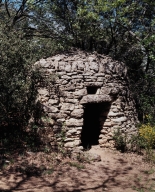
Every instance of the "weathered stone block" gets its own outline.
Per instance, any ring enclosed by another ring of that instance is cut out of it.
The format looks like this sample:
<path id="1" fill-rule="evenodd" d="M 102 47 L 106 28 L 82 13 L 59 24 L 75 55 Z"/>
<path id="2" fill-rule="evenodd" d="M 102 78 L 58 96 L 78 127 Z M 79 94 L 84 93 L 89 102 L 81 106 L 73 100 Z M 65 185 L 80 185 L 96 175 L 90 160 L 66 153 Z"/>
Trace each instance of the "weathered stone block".
<path id="1" fill-rule="evenodd" d="M 72 111 L 74 108 L 74 104 L 72 103 L 63 103 L 61 109 L 61 110 L 66 111 Z"/>
<path id="2" fill-rule="evenodd" d="M 99 68 L 98 64 L 95 62 L 90 62 L 89 66 L 90 64 L 90 69 L 96 71 L 94 72 L 98 72 Z"/>
<path id="3" fill-rule="evenodd" d="M 58 104 L 60 102 L 58 100 L 54 99 L 49 99 L 48 102 L 49 106 L 50 105 Z"/>
<path id="4" fill-rule="evenodd" d="M 65 120 L 64 118 L 60 118 L 62 119 L 57 119 L 57 123 L 59 123 L 63 124 Z"/>
<path id="5" fill-rule="evenodd" d="M 38 91 L 39 95 L 43 95 L 45 98 L 45 96 L 49 96 L 49 93 L 47 89 L 45 88 L 40 88 L 42 89 L 38 89 Z"/>
<path id="6" fill-rule="evenodd" d="M 49 63 L 46 63 L 48 62 L 44 59 L 41 59 L 40 62 L 39 62 L 41 67 L 49 67 Z"/>
<path id="7" fill-rule="evenodd" d="M 107 139 L 99 139 L 99 144 L 105 144 L 107 141 Z"/>
<path id="8" fill-rule="evenodd" d="M 128 119 L 125 117 L 119 117 L 121 118 L 113 119 L 112 118 L 113 122 L 114 122 L 118 123 L 126 121 Z"/>
<path id="9" fill-rule="evenodd" d="M 84 70 L 85 66 L 83 62 L 81 61 L 77 61 L 77 65 L 79 70 Z"/>
<path id="10" fill-rule="evenodd" d="M 112 100 L 112 98 L 110 96 L 106 95 L 86 95 L 88 96 L 84 96 L 80 102 L 81 104 L 90 103 L 98 103 L 107 102 L 111 102 Z"/>
<path id="11" fill-rule="evenodd" d="M 69 64 L 68 63 L 65 67 L 65 71 L 67 72 L 71 72 L 71 65 Z"/>
<path id="12" fill-rule="evenodd" d="M 100 94 L 105 94 L 109 95 L 111 90 L 111 88 L 106 87 L 102 87 L 100 90 Z"/>
<path id="13" fill-rule="evenodd" d="M 64 85 L 68 84 L 68 81 L 67 80 L 63 80 L 61 84 Z"/>
<path id="14" fill-rule="evenodd" d="M 72 71 L 76 71 L 77 69 L 77 62 L 75 60 L 72 64 Z"/>
<path id="15" fill-rule="evenodd" d="M 65 98 L 65 102 L 68 103 L 75 103 L 73 104 L 78 103 L 78 99 L 71 99 Z"/>
<path id="16" fill-rule="evenodd" d="M 96 56 L 95 55 L 92 55 L 88 56 L 88 61 L 93 62 L 91 61 L 96 61 Z"/>
<path id="17" fill-rule="evenodd" d="M 55 74 L 59 77 L 60 77 L 67 74 L 66 73 L 65 71 L 60 71 Z"/>
<path id="18" fill-rule="evenodd" d="M 80 80 L 84 77 L 81 75 L 74 75 L 73 74 L 72 79 Z"/>
<path id="19" fill-rule="evenodd" d="M 60 61 L 59 64 L 59 69 L 60 71 L 64 71 L 65 69 L 66 62 Z"/>
<path id="20" fill-rule="evenodd" d="M 87 94 L 87 90 L 85 89 L 80 89 L 82 90 L 75 91 L 74 94 L 76 96 L 83 96 Z"/>
<path id="21" fill-rule="evenodd" d="M 76 127 L 81 126 L 83 125 L 83 119 L 79 119 L 71 118 L 68 120 L 66 120 L 66 126 L 78 126 Z"/>
<path id="22" fill-rule="evenodd" d="M 108 132 L 108 130 L 103 128 L 104 129 L 101 129 L 100 133 L 103 134 L 107 134 Z"/>
<path id="23" fill-rule="evenodd" d="M 111 122 L 106 122 L 105 121 L 104 126 L 109 127 L 113 126 L 112 125 Z"/>
<path id="24" fill-rule="evenodd" d="M 124 116 L 124 113 L 122 112 L 118 112 L 118 113 L 111 111 L 108 113 L 108 117 L 115 117 Z"/>
<path id="25" fill-rule="evenodd" d="M 117 95 L 119 92 L 119 88 L 115 88 L 115 87 L 111 89 L 110 94 L 113 95 Z"/>
<path id="26" fill-rule="evenodd" d="M 51 113 L 57 113 L 58 112 L 58 108 L 53 106 L 49 106 L 51 107 L 44 105 L 43 104 L 43 108 L 46 112 Z"/>
<path id="27" fill-rule="evenodd" d="M 56 114 L 55 117 L 58 119 L 65 118 L 69 115 L 67 114 L 70 114 L 70 111 L 66 111 L 62 113 L 62 112 Z"/>
<path id="28" fill-rule="evenodd" d="M 72 118 L 73 117 L 79 118 L 83 116 L 84 110 L 82 109 L 74 109 L 71 114 Z"/>
<path id="29" fill-rule="evenodd" d="M 86 87 L 88 86 L 101 87 L 103 86 L 103 82 L 86 82 L 84 83 Z"/>
<path id="30" fill-rule="evenodd" d="M 76 127 L 76 130 L 81 131 L 82 129 L 82 127 Z"/>
<path id="31" fill-rule="evenodd" d="M 97 80 L 99 83 L 100 81 L 103 82 L 104 81 L 104 77 L 98 77 Z"/>
<path id="32" fill-rule="evenodd" d="M 80 145 L 81 141 L 80 140 L 76 140 L 72 142 L 68 142 L 63 145 L 67 148 L 72 148 Z"/>
<path id="33" fill-rule="evenodd" d="M 72 128 L 74 129 L 69 129 L 68 133 L 71 133 L 72 134 L 77 132 L 76 128 Z"/>
<path id="34" fill-rule="evenodd" d="M 61 78 L 63 79 L 70 80 L 72 78 L 70 76 L 66 75 L 62 75 Z"/>
<path id="35" fill-rule="evenodd" d="M 75 86 L 73 85 L 71 85 L 66 87 L 62 90 L 69 91 L 75 91 Z"/>

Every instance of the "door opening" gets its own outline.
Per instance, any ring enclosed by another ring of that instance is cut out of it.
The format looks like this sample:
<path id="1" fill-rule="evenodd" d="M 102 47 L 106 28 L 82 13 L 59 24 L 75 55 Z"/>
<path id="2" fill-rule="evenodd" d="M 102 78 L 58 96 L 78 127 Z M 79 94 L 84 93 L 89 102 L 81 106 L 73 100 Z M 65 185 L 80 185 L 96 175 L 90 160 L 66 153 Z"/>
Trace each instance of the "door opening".
<path id="1" fill-rule="evenodd" d="M 84 123 L 82 128 L 81 137 L 81 142 L 84 149 L 90 149 L 92 145 L 97 145 L 99 144 L 98 140 L 99 140 L 100 131 L 102 128 L 107 116 L 108 112 L 110 108 L 110 103 L 89 103 L 91 104 L 86 104 L 84 107 L 84 114 L 83 119 L 84 117 Z"/>

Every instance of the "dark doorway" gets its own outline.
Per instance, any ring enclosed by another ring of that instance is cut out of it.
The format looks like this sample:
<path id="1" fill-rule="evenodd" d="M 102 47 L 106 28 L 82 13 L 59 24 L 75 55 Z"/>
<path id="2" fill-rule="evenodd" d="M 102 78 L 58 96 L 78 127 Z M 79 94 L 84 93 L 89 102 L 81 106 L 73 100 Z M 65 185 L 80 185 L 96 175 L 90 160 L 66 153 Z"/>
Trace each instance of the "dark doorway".
<path id="1" fill-rule="evenodd" d="M 100 132 L 101 128 L 102 129 L 104 122 L 105 121 L 110 108 L 110 103 L 101 103 L 95 104 L 97 103 L 92 103 L 90 104 L 86 104 L 84 107 L 84 114 L 83 119 L 84 117 L 84 123 L 82 128 L 81 139 L 82 145 L 84 148 L 85 149 L 90 149 L 92 145 L 96 145 L 100 144 L 98 143 Z"/>

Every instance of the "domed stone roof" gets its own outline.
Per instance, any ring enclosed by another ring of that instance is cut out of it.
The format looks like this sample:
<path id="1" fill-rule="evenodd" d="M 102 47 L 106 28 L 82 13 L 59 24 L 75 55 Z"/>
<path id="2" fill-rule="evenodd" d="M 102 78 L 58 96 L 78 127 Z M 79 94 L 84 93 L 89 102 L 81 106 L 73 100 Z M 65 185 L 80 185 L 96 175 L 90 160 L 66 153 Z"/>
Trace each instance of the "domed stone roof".
<path id="1" fill-rule="evenodd" d="M 59 54 L 55 56 L 46 59 L 42 59 L 35 64 L 37 64 L 39 63 L 41 67 L 46 68 L 50 68 L 51 70 L 49 71 L 51 71 L 62 72 L 60 71 L 71 73 L 69 72 L 76 73 L 85 73 L 89 75 L 96 73 L 108 73 L 106 74 L 112 73 L 117 74 L 121 76 L 126 76 L 127 70 L 127 69 L 124 64 L 124 63 L 112 60 L 110 57 L 102 55 L 95 53 L 90 53 L 82 51 L 76 50 L 77 51 L 68 52 L 63 54 Z"/>

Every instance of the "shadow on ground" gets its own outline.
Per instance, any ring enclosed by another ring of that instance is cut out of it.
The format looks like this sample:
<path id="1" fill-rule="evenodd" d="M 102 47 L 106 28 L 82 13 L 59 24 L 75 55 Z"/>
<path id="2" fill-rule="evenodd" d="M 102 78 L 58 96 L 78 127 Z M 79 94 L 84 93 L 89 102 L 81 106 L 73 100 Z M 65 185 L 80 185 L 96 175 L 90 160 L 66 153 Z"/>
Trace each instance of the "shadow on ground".
<path id="1" fill-rule="evenodd" d="M 142 170 L 137 170 L 136 164 L 129 165 L 128 161 L 118 157 L 113 159 L 113 161 L 105 161 L 88 164 L 81 168 L 78 162 L 75 164 L 70 164 L 68 160 L 64 162 L 58 163 L 50 169 L 43 167 L 37 167 L 32 165 L 28 167 L 24 170 L 19 165 L 18 169 L 11 170 L 11 168 L 8 170 L 0 172 L 0 192 L 18 192 L 16 191 L 33 192 L 37 191 L 41 192 L 43 191 L 50 192 L 86 192 L 84 191 L 91 192 L 115 191 L 124 192 L 122 191 L 130 192 L 135 191 L 134 189 L 145 189 L 146 185 L 145 185 L 148 180 L 148 175 L 144 174 Z M 153 179 L 148 181 L 154 182 Z"/>

